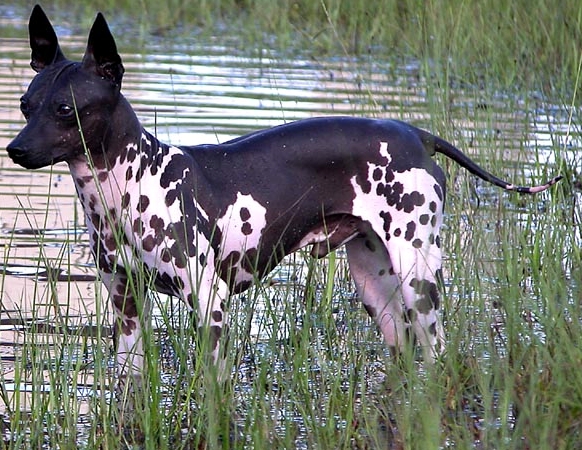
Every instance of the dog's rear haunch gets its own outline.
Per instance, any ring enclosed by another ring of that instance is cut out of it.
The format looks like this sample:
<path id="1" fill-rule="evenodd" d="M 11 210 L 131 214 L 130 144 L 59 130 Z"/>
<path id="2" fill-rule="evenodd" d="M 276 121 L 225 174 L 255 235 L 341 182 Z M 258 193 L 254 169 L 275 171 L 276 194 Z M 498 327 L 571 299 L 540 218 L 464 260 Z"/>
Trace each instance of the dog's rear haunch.
<path id="1" fill-rule="evenodd" d="M 28 123 L 7 148 L 12 161 L 32 170 L 62 161 L 67 162 L 86 216 L 92 250 L 101 278 L 109 293 L 116 319 L 117 363 L 120 380 L 141 374 L 144 352 L 141 336 L 148 316 L 145 293 L 139 288 L 144 269 L 152 281 L 150 288 L 181 298 L 198 316 L 200 333 L 206 333 L 214 362 L 222 358 L 219 348 L 226 320 L 229 294 L 243 292 L 256 279 L 266 274 L 287 254 L 309 245 L 318 258 L 345 244 L 351 274 L 364 307 L 380 327 L 387 345 L 399 351 L 411 330 L 428 360 L 434 359 L 445 343 L 439 319 L 439 284 L 442 255 L 440 232 L 445 198 L 445 175 L 431 157 L 437 152 L 446 155 L 477 176 L 504 189 L 525 193 L 541 192 L 559 180 L 560 176 L 541 186 L 517 187 L 489 174 L 445 140 L 400 121 L 341 117 L 313 118 L 266 129 L 219 145 L 171 146 L 160 142 L 143 128 L 134 111 L 120 91 L 124 69 L 113 38 L 103 16 L 99 13 L 91 29 L 85 54 L 81 63 L 65 59 L 52 26 L 40 6 L 35 7 L 29 20 L 32 67 L 37 73 L 19 104 Z"/>

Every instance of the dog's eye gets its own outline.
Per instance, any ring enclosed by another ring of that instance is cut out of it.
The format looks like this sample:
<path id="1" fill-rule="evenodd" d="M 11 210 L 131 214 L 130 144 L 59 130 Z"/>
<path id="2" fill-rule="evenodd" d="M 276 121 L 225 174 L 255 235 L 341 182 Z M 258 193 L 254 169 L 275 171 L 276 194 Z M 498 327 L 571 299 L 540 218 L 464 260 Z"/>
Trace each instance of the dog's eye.
<path id="1" fill-rule="evenodd" d="M 72 115 L 73 111 L 74 111 L 72 107 L 69 105 L 64 103 L 59 105 L 57 108 L 57 114 L 64 117 Z"/>
<path id="2" fill-rule="evenodd" d="M 28 119 L 30 115 L 29 105 L 28 101 L 25 97 L 21 97 L 20 102 L 20 108 L 21 112 L 26 119 Z"/>

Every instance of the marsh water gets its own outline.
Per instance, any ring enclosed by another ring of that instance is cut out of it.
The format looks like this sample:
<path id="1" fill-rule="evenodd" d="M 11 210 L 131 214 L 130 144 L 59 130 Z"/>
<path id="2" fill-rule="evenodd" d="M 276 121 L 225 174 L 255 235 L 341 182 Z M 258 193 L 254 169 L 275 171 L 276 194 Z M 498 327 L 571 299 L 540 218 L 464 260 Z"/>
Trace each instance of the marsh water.
<path id="1" fill-rule="evenodd" d="M 503 176 L 527 180 L 529 174 L 554 174 L 556 153 L 576 164 L 575 148 L 581 145 L 569 132 L 569 118 L 562 105 L 540 100 L 533 92 L 524 95 L 525 100 L 504 94 L 481 96 L 478 90 L 456 86 L 447 104 L 439 104 L 439 96 L 426 92 L 419 61 L 381 60 L 371 54 L 355 57 L 339 54 L 333 57 L 318 57 L 307 49 L 293 48 L 284 53 L 272 51 L 267 46 L 243 49 L 234 33 L 211 37 L 181 36 L 177 38 L 152 37 L 138 40 L 120 32 L 114 20 L 112 26 L 126 70 L 122 89 L 147 128 L 163 140 L 175 144 L 217 143 L 262 128 L 312 116 L 342 114 L 398 118 L 435 131 L 444 131 L 445 125 L 433 121 L 431 114 L 435 107 L 447 109 L 454 132 L 447 135 L 484 165 L 496 159 L 495 167 Z M 4 149 L 24 124 L 19 108 L 19 99 L 34 74 L 29 65 L 30 52 L 26 28 L 27 12 L 5 8 L 0 15 L 0 250 L 0 334 L 1 384 L 8 395 L 16 391 L 23 396 L 21 406 L 26 408 L 26 391 L 43 389 L 43 380 L 35 380 L 34 386 L 15 376 L 15 361 L 22 357 L 20 349 L 31 332 L 50 346 L 54 336 L 62 332 L 90 336 L 108 336 L 110 323 L 102 318 L 105 307 L 90 254 L 83 216 L 65 165 L 29 172 L 12 164 Z M 63 49 L 70 59 L 79 59 L 83 55 L 87 29 L 66 23 L 57 28 Z M 479 184 L 481 207 L 488 208 L 488 196 L 498 197 L 496 189 Z M 279 283 L 296 282 L 286 278 L 288 270 L 284 269 L 274 275 Z M 472 145 L 476 142 L 495 142 L 494 155 L 484 146 Z M 80 347 L 70 358 L 81 358 L 86 350 Z M 77 388 L 91 387 L 90 374 Z M 448 216 L 448 227 L 455 227 L 455 218 Z M 454 193 L 456 180 L 450 180 L 449 189 Z M 457 256 L 447 252 L 447 259 Z M 1 413 L 7 406 L 0 404 Z"/>

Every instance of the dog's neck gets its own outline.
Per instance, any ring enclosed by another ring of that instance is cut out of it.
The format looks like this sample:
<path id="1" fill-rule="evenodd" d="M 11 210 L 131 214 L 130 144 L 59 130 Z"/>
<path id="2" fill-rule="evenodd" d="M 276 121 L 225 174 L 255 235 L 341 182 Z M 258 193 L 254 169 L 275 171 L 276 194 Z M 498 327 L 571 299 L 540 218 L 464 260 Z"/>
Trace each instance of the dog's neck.
<path id="1" fill-rule="evenodd" d="M 106 204 L 108 208 L 119 205 L 120 201 L 127 190 L 128 185 L 133 184 L 147 183 L 147 177 L 157 174 L 164 157 L 171 147 L 161 142 L 150 133 L 145 130 L 141 124 L 128 101 L 121 94 L 119 101 L 108 120 L 109 125 L 100 142 L 100 147 L 87 149 L 81 156 L 69 161 L 69 167 L 79 195 L 82 200 L 88 194 Z"/>

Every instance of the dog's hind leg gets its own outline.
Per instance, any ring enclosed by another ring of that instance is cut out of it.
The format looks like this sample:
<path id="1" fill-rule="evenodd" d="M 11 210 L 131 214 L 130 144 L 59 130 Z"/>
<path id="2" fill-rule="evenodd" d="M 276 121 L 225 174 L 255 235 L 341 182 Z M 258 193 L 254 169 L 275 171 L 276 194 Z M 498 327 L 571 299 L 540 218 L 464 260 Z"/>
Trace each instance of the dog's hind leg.
<path id="1" fill-rule="evenodd" d="M 433 361 L 444 343 L 438 312 L 439 304 L 438 280 L 440 273 L 441 251 L 436 245 L 427 245 L 426 250 L 414 248 L 407 240 L 392 237 L 388 245 L 371 229 L 364 234 L 355 238 L 346 244 L 347 255 L 351 273 L 364 306 L 381 330 L 388 345 L 399 352 L 406 347 L 411 330 L 423 349 L 426 361 Z"/>
<path id="2" fill-rule="evenodd" d="M 400 287 L 405 308 L 404 315 L 406 321 L 410 323 L 415 336 L 422 347 L 425 361 L 433 361 L 444 348 L 444 336 L 439 316 L 440 296 L 442 254 L 439 243 L 438 226 L 417 227 L 413 239 L 403 233 L 398 236 L 392 235 L 386 246 L 388 250 L 394 271 L 400 281 Z"/>
<path id="3" fill-rule="evenodd" d="M 353 239 L 346 244 L 347 256 L 351 274 L 356 286 L 358 294 L 366 310 L 375 321 L 379 327 L 387 344 L 393 352 L 399 353 L 406 344 L 407 334 L 410 324 L 406 322 L 406 317 L 403 311 L 403 302 L 400 287 L 400 281 L 394 272 L 389 255 L 384 244 L 377 235 L 370 229 L 366 234 Z"/>

